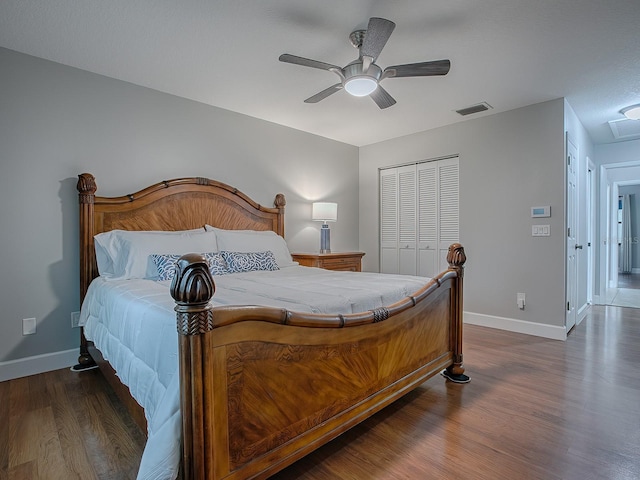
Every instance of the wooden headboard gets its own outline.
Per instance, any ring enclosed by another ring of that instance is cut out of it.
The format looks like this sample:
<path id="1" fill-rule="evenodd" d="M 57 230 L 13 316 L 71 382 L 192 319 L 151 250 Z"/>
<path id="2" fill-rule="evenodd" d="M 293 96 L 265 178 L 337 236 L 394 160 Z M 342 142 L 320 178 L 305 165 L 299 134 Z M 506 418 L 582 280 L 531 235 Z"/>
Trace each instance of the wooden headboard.
<path id="1" fill-rule="evenodd" d="M 90 282 L 98 276 L 93 237 L 97 234 L 115 229 L 130 230 L 158 230 L 173 231 L 200 228 L 206 224 L 225 229 L 271 230 L 284 237 L 284 209 L 286 202 L 283 194 L 277 194 L 274 203 L 275 207 L 263 207 L 235 188 L 220 182 L 201 177 L 184 178 L 162 181 L 135 193 L 118 197 L 101 197 L 95 195 L 97 188 L 94 176 L 84 172 L 79 177 L 77 185 L 80 211 L 80 299 L 83 300 Z"/>

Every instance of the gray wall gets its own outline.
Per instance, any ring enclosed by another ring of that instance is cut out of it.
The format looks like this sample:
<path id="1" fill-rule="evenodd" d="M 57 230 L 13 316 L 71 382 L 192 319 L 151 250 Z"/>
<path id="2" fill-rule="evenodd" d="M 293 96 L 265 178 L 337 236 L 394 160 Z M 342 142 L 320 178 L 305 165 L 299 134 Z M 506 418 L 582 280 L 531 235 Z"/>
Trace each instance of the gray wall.
<path id="1" fill-rule="evenodd" d="M 369 271 L 378 271 L 379 232 L 378 217 L 378 168 L 455 154 L 460 155 L 460 239 L 468 255 L 465 277 L 465 311 L 556 326 L 564 326 L 565 283 L 564 224 L 564 101 L 560 99 L 503 113 L 488 116 L 367 146 L 360 148 L 360 249 L 366 252 L 364 268 Z M 551 205 L 552 218 L 534 219 L 530 218 L 530 206 Z M 551 237 L 531 237 L 531 225 L 535 224 L 550 224 Z M 526 292 L 526 310 L 519 310 L 516 303 L 516 292 Z"/>
<path id="2" fill-rule="evenodd" d="M 95 174 L 100 195 L 123 195 L 170 177 L 205 176 L 233 185 L 262 204 L 271 206 L 278 191 L 287 195 L 286 238 L 292 251 L 316 251 L 319 247 L 318 225 L 310 221 L 310 202 L 319 199 L 339 202 L 339 221 L 332 226 L 332 247 L 336 250 L 357 250 L 358 238 L 358 151 L 355 147 L 94 74 L 0 48 L 0 166 L 0 218 L 3 224 L 0 233 L 2 276 L 0 282 L 0 362 L 76 348 L 80 332 L 70 327 L 70 312 L 79 310 L 77 194 L 75 188 L 78 173 L 87 172 Z M 22 336 L 22 318 L 37 317 L 37 334 Z"/>

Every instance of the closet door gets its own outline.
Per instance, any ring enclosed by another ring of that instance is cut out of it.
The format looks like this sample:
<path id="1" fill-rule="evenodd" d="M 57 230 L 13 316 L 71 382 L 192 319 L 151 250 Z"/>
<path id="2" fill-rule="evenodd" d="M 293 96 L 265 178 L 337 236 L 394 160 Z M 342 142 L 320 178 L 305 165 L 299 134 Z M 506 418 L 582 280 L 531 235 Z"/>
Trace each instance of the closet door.
<path id="1" fill-rule="evenodd" d="M 380 271 L 384 273 L 397 273 L 433 277 L 447 268 L 446 257 L 450 243 L 459 242 L 459 174 L 458 157 L 387 169 L 380 171 L 380 212 L 381 236 Z"/>
<path id="2" fill-rule="evenodd" d="M 437 273 L 446 269 L 448 265 L 446 258 L 448 251 L 448 247 L 453 243 L 459 242 L 459 159 L 457 157 L 438 161 L 438 231 L 439 263 Z"/>
<path id="3" fill-rule="evenodd" d="M 417 207 L 416 196 L 417 192 L 416 179 L 416 165 L 411 165 L 398 168 L 398 244 L 399 274 L 417 275 L 417 237 L 416 233 Z"/>
<path id="4" fill-rule="evenodd" d="M 380 170 L 380 222 L 381 226 L 380 239 L 381 250 L 380 253 L 380 271 L 383 273 L 398 273 L 399 269 L 398 254 L 398 173 L 397 169 Z"/>
<path id="5" fill-rule="evenodd" d="M 417 164 L 417 181 L 418 229 L 418 276 L 432 277 L 439 273 L 438 267 L 439 263 L 438 223 L 438 173 L 437 162 Z"/>

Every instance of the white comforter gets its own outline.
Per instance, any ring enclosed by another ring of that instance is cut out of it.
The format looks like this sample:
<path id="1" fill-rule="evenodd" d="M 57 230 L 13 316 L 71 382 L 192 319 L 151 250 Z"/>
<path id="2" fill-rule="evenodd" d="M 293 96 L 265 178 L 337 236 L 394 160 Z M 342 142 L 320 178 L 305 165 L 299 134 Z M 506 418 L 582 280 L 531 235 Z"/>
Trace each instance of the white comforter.
<path id="1" fill-rule="evenodd" d="M 157 282 L 150 280 L 106 280 L 99 277 L 92 282 L 82 305 L 80 323 L 84 326 L 87 339 L 93 341 L 116 371 L 122 382 L 129 387 L 132 395 L 144 409 L 148 425 L 148 438 L 138 475 L 139 480 L 173 480 L 177 474 L 180 455 L 180 431 L 178 361 L 175 304 L 169 292 L 169 282 Z M 294 266 L 273 272 L 265 271 L 215 276 L 216 292 L 212 300 L 213 305 L 267 305 L 297 311 L 324 313 L 355 313 L 391 304 L 421 288 L 429 280 L 421 277 L 330 271 L 313 268 Z"/>

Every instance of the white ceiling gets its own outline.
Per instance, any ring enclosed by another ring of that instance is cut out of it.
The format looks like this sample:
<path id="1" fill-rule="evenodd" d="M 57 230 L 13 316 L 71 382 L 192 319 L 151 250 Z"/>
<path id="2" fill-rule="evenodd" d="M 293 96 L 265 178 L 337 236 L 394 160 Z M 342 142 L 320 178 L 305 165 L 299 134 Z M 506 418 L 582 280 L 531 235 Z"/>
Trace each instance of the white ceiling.
<path id="1" fill-rule="evenodd" d="M 616 141 L 607 122 L 621 118 L 620 108 L 640 102 L 640 1 L 636 0 L 261 0 L 1 0 L 0 5 L 0 46 L 359 146 L 565 96 L 596 144 Z M 304 99 L 337 82 L 337 77 L 330 72 L 278 62 L 280 53 L 288 53 L 343 66 L 358 57 L 347 36 L 356 28 L 365 28 L 371 15 L 389 19 L 398 24 L 377 62 L 381 66 L 450 58 L 452 65 L 449 75 L 441 77 L 384 79 L 383 85 L 398 103 L 382 111 L 369 98 L 354 98 L 342 90 L 317 104 L 303 104 Z M 495 107 L 491 111 L 462 118 L 453 111 L 484 101 Z"/>

